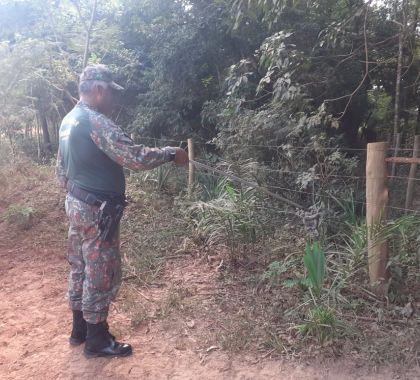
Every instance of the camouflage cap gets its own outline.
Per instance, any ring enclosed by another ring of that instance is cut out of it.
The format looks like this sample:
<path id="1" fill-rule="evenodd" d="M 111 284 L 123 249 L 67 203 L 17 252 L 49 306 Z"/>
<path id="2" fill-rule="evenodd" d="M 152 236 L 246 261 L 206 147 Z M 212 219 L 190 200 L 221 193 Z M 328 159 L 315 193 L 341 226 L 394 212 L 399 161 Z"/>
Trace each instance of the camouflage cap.
<path id="1" fill-rule="evenodd" d="M 119 91 L 125 89 L 113 81 L 113 75 L 110 69 L 106 65 L 100 64 L 96 64 L 94 65 L 90 65 L 85 68 L 82 73 L 80 77 L 80 82 L 98 80 L 96 81 L 101 81 L 109 83 L 110 87 L 114 89 Z"/>

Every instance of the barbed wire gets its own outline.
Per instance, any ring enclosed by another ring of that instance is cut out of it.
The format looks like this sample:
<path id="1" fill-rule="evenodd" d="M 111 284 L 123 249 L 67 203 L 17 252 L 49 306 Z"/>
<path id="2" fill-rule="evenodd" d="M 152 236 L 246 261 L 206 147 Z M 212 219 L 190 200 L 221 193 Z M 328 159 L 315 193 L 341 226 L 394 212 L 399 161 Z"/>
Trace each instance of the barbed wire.
<path id="1" fill-rule="evenodd" d="M 258 184 L 241 178 L 235 175 L 228 173 L 226 173 L 221 170 L 202 163 L 195 161 L 191 161 L 197 169 L 201 171 L 210 171 L 214 173 L 208 173 L 206 173 L 219 178 L 222 176 L 243 184 L 249 187 L 252 187 L 258 190 L 265 189 Z M 289 192 L 307 195 L 313 198 L 315 194 L 307 191 L 293 189 L 285 187 L 279 186 L 270 185 L 266 185 L 265 188 L 268 189 L 274 189 Z M 408 212 L 416 214 L 420 214 L 419 210 L 404 208 L 393 206 L 387 206 L 388 209 L 400 211 Z M 348 199 L 340 198 L 329 194 L 325 194 L 321 196 L 323 196 L 336 201 L 348 202 Z M 370 205 L 383 206 L 379 204 L 374 202 L 365 202 L 354 200 L 351 201 L 356 204 L 360 204 L 365 206 Z M 289 204 L 291 202 L 296 203 L 286 198 L 282 198 L 287 200 Z M 298 208 L 304 208 L 302 205 Z M 213 174 L 216 173 L 219 175 Z M 269 190 L 268 193 L 271 193 Z M 272 193 L 278 195 L 276 193 Z"/>
<path id="2" fill-rule="evenodd" d="M 256 171 L 264 171 L 281 174 L 282 175 L 295 174 L 299 175 L 304 174 L 312 174 L 308 171 L 288 171 L 272 169 L 268 168 L 258 167 L 251 168 L 253 167 L 246 167 L 246 169 L 253 169 Z M 229 167 L 233 167 L 238 165 L 230 163 L 224 161 L 223 160 L 222 164 L 226 164 Z M 317 180 L 322 179 L 316 175 L 311 179 Z M 205 164 L 203 162 L 195 160 L 201 164 Z M 356 178 L 360 178 L 358 177 L 353 177 Z"/>
<path id="3" fill-rule="evenodd" d="M 187 140 L 183 140 L 165 139 L 161 139 L 150 137 L 139 137 L 140 140 L 146 139 L 156 141 L 167 142 L 171 142 L 179 144 L 183 144 L 183 143 L 187 144 Z"/>
<path id="4" fill-rule="evenodd" d="M 295 175 L 312 174 L 310 171 L 291 171 L 287 170 L 287 171 L 279 169 L 273 169 L 259 166 L 257 167 L 252 167 L 250 164 L 247 168 L 256 170 L 257 171 L 262 171 L 267 172 L 278 173 L 282 175 L 295 174 Z M 311 179 L 318 180 L 328 179 L 328 177 L 348 179 L 360 180 L 364 180 L 368 177 L 364 176 L 338 175 L 339 174 L 325 174 L 325 176 L 319 173 L 315 174 L 314 172 L 314 177 Z M 386 178 L 404 180 L 409 180 L 409 177 L 395 176 L 390 175 Z M 237 166 L 237 164 L 230 163 L 226 161 L 222 161 L 222 163 L 227 165 L 231 167 Z M 416 181 L 420 181 L 420 178 L 410 178 Z M 198 162 L 204 164 L 203 162 L 196 160 Z M 376 179 L 375 177 L 371 177 L 372 179 Z"/>
<path id="5" fill-rule="evenodd" d="M 194 142 L 195 145 L 210 146 L 214 146 L 222 148 L 225 147 L 253 147 L 258 148 L 281 149 L 295 150 L 299 149 L 302 150 L 306 150 L 312 148 L 309 146 L 293 146 L 285 144 L 279 145 L 273 145 L 251 144 L 242 144 L 236 143 L 224 144 L 220 145 L 216 143 L 195 141 Z M 318 150 L 325 150 L 336 151 L 340 150 L 353 151 L 367 151 L 367 148 L 353 148 L 339 147 L 341 148 L 335 147 L 319 147 Z M 162 139 L 155 138 L 149 137 L 141 137 L 141 139 L 147 139 L 155 141 L 167 142 L 171 142 L 179 144 L 187 144 L 187 140 Z"/>
<path id="6" fill-rule="evenodd" d="M 285 198 L 278 194 L 272 192 L 265 187 L 262 186 L 255 182 L 252 182 L 248 180 L 245 180 L 233 174 L 224 172 L 221 170 L 196 161 L 190 160 L 194 165 L 195 167 L 202 168 L 206 170 L 210 170 L 219 174 L 220 175 L 235 181 L 257 189 L 290 205 L 300 209 L 304 209 L 304 207 L 297 203 L 292 200 Z"/>
<path id="7" fill-rule="evenodd" d="M 305 191 L 271 185 L 261 186 L 257 183 L 245 180 L 235 175 L 221 171 L 217 168 L 211 167 L 206 164 L 199 161 L 194 161 L 196 167 L 199 165 L 207 166 L 206 170 L 210 170 L 214 172 L 219 172 L 219 177 L 222 176 L 226 177 L 243 184 L 258 189 L 278 198 L 280 197 L 285 202 L 290 204 L 293 203 L 295 207 L 302 208 L 303 207 L 288 199 L 282 197 L 278 194 L 270 192 L 268 189 L 274 189 L 291 192 L 303 194 L 313 197 L 314 193 L 305 192 Z M 268 168 L 258 168 L 258 170 L 281 173 L 282 175 L 287 174 L 306 174 L 309 172 L 285 171 Z M 325 176 L 328 177 L 357 180 L 366 179 L 366 176 L 351 176 L 343 175 L 329 174 Z M 284 148 L 285 145 L 278 146 L 262 145 L 251 145 L 232 144 L 229 146 L 257 147 L 274 148 Z M 176 142 L 180 144 L 187 143 L 186 141 L 170 139 L 160 139 L 148 137 L 144 138 L 156 141 Z M 390 209 L 407 212 L 420 213 L 420 211 L 412 209 L 401 208 L 393 206 L 386 206 Z M 326 150 L 334 150 L 367 151 L 367 149 L 345 148 L 319 148 Z M 389 179 L 395 179 L 407 181 L 410 180 L 409 177 L 403 177 L 393 175 L 395 176 L 388 176 Z M 390 147 L 386 149 L 387 151 L 404 150 L 408 151 L 412 149 Z M 378 204 L 370 202 L 362 202 L 353 200 L 354 203 L 365 205 L 369 204 L 378 205 Z M 338 198 L 334 196 L 327 196 L 331 199 L 335 199 L 339 201 L 347 202 L 347 200 Z M 293 147 L 285 146 L 289 149 L 308 149 L 308 147 Z M 194 142 L 195 144 L 210 145 L 217 145 L 214 143 L 204 142 L 206 143 Z M 319 174 L 312 180 L 322 180 Z M 420 181 L 420 178 L 412 178 L 410 179 L 416 181 Z M 226 164 L 233 165 L 226 162 Z"/>
<path id="8" fill-rule="evenodd" d="M 287 144 L 277 145 L 250 144 L 238 144 L 240 143 L 222 144 L 220 145 L 216 143 L 199 141 L 194 141 L 194 144 L 198 145 L 209 146 L 214 146 L 222 148 L 225 147 L 247 147 L 266 148 L 273 149 L 302 150 L 306 150 L 310 149 L 322 151 L 352 151 L 367 152 L 368 148 L 361 148 L 339 147 L 321 147 L 316 148 L 309 146 L 292 146 Z M 144 137 L 140 137 L 140 139 L 146 139 L 156 141 L 177 143 L 178 144 L 187 144 L 187 140 L 179 140 L 162 138 Z M 389 147 L 384 150 L 393 152 L 397 151 L 403 151 L 412 152 L 415 148 L 403 148 Z"/>

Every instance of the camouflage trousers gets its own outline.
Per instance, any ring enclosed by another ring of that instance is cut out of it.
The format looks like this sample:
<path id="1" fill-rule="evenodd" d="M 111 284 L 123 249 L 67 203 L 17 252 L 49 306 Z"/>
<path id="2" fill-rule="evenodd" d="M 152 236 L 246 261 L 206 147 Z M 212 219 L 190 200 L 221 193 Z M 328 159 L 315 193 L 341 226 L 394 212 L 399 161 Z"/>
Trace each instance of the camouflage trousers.
<path id="1" fill-rule="evenodd" d="M 70 308 L 74 310 L 82 310 L 84 318 L 89 323 L 98 323 L 106 320 L 110 304 L 117 294 L 121 284 L 121 260 L 119 248 L 119 234 L 110 242 L 98 240 L 99 232 L 97 225 L 98 215 L 98 207 L 88 205 L 68 194 L 66 198 L 65 207 L 70 224 L 68 236 L 68 260 L 70 264 L 69 287 L 68 293 Z"/>

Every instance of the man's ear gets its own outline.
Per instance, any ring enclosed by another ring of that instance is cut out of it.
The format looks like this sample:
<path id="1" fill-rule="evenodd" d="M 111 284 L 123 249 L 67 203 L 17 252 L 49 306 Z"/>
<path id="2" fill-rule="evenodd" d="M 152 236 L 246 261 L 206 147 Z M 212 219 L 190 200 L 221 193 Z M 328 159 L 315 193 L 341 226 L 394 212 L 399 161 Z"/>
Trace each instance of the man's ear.
<path id="1" fill-rule="evenodd" d="M 96 87 L 97 95 L 101 97 L 103 97 L 105 90 L 105 88 L 99 84 L 97 84 Z"/>

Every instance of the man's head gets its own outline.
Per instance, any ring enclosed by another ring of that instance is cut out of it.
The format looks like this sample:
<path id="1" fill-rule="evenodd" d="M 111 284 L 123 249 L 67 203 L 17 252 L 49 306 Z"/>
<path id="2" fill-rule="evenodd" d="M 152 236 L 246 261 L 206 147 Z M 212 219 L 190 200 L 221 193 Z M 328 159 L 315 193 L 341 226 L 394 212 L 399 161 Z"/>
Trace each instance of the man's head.
<path id="1" fill-rule="evenodd" d="M 84 69 L 80 77 L 79 90 L 80 98 L 103 113 L 108 113 L 114 105 L 115 93 L 124 89 L 122 87 L 114 82 L 112 76 L 112 72 L 104 65 L 99 64 L 88 66 Z"/>

